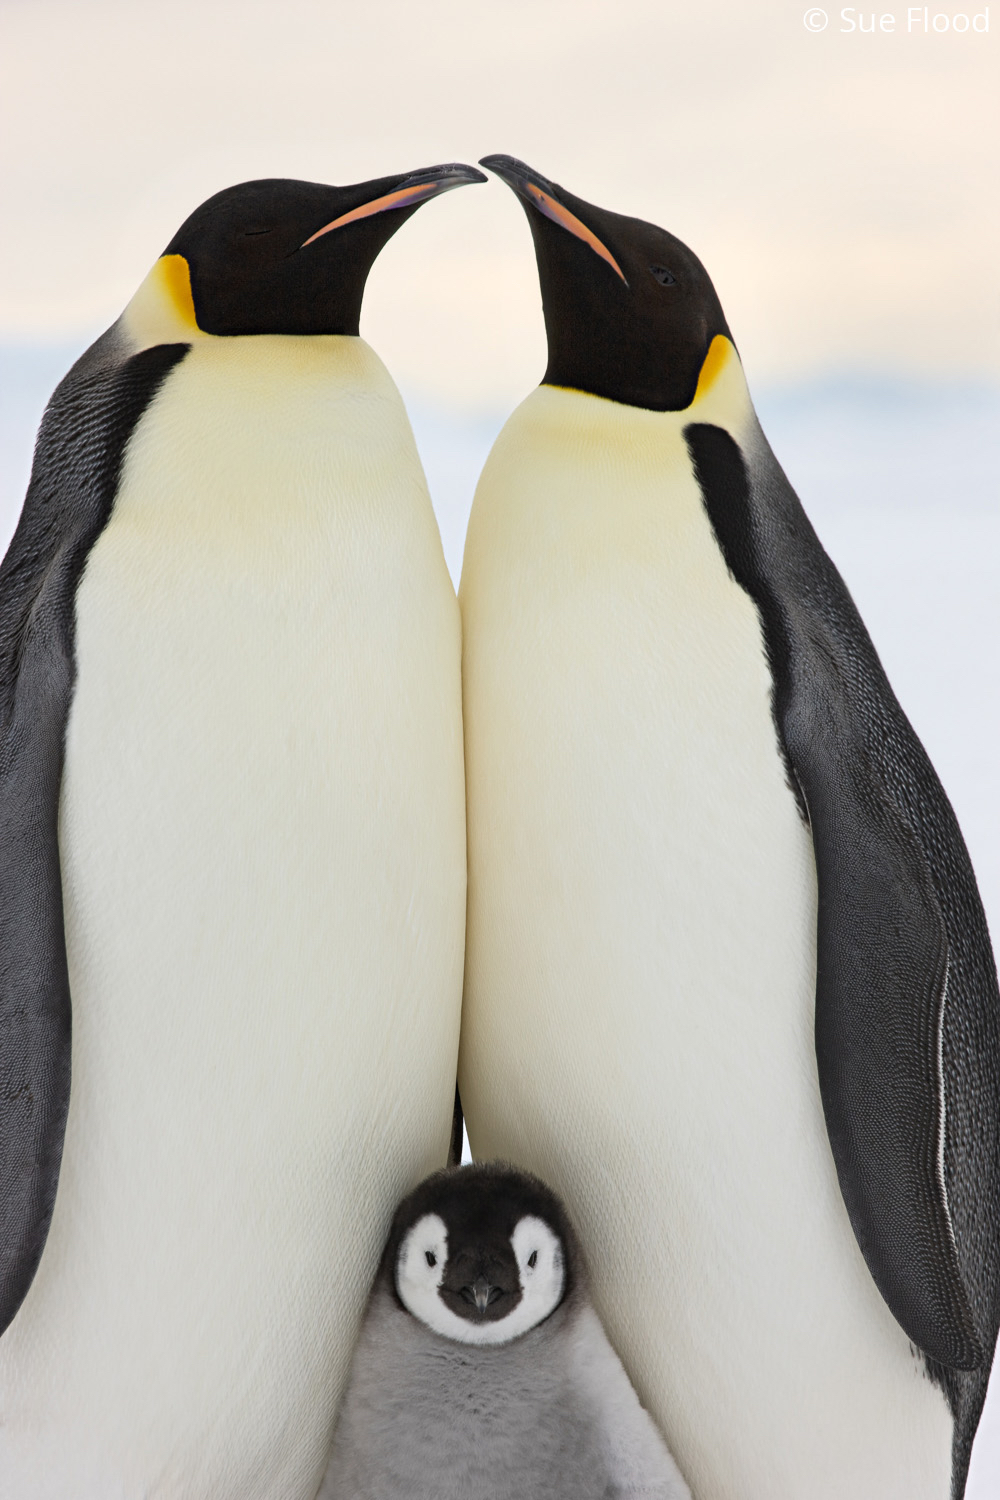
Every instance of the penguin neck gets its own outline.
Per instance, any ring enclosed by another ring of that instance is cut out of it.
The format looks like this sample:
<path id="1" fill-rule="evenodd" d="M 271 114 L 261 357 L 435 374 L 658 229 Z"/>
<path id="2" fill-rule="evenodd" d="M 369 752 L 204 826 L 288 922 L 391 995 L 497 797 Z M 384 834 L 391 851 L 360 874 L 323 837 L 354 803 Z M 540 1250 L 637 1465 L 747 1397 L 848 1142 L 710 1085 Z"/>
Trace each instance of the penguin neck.
<path id="1" fill-rule="evenodd" d="M 388 370 L 370 345 L 358 335 L 330 334 L 303 335 L 291 334 L 256 334 L 220 337 L 203 336 L 193 345 L 188 359 L 214 364 L 239 386 L 241 380 L 265 375 L 276 383 L 287 381 L 310 384 L 318 380 L 327 388 L 329 397 L 374 396 L 400 398 Z M 330 411 L 329 420 L 336 421 L 336 414 Z"/>
<path id="2" fill-rule="evenodd" d="M 169 376 L 128 447 L 116 509 L 119 514 L 170 510 L 175 535 L 203 534 L 221 528 L 232 540 L 257 520 L 268 529 L 305 523 L 311 527 L 330 505 L 367 507 L 366 515 L 383 506 L 387 523 L 398 493 L 400 465 L 420 481 L 420 466 L 402 399 L 385 366 L 364 339 L 345 335 L 255 335 L 200 339 Z"/>
<path id="3" fill-rule="evenodd" d="M 576 441 L 593 441 L 596 455 L 605 443 L 621 441 L 656 445 L 665 441 L 672 442 L 692 423 L 722 426 L 738 440 L 756 421 L 749 392 L 738 353 L 728 336 L 717 335 L 712 341 L 701 368 L 695 394 L 690 405 L 679 410 L 658 411 L 630 405 L 568 387 L 543 384 L 519 408 L 558 425 L 578 429 Z"/>

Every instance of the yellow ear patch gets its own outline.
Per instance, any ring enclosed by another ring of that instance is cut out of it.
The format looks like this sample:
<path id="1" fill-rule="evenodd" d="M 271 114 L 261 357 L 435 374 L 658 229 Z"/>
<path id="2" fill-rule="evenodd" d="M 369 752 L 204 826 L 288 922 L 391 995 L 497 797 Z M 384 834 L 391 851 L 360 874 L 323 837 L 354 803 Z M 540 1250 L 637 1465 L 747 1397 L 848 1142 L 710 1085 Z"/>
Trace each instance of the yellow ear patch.
<path id="1" fill-rule="evenodd" d="M 744 428 L 746 423 L 752 419 L 752 407 L 739 355 L 728 336 L 716 335 L 712 340 L 702 365 L 694 397 L 687 411 L 696 421 L 721 425 L 736 437 Z"/>
<path id="2" fill-rule="evenodd" d="M 125 327 L 139 350 L 165 343 L 189 342 L 210 336 L 199 329 L 192 295 L 189 264 L 183 255 L 170 254 L 160 257 L 129 303 L 123 315 Z"/>
<path id="3" fill-rule="evenodd" d="M 179 317 L 193 329 L 197 329 L 197 321 L 191 288 L 190 271 L 188 263 L 184 256 L 177 254 L 163 255 L 157 263 L 161 273 L 164 289 L 173 302 Z"/>
<path id="4" fill-rule="evenodd" d="M 695 394 L 692 405 L 705 398 L 726 366 L 732 347 L 730 342 L 724 335 L 716 335 L 710 345 L 701 369 Z"/>

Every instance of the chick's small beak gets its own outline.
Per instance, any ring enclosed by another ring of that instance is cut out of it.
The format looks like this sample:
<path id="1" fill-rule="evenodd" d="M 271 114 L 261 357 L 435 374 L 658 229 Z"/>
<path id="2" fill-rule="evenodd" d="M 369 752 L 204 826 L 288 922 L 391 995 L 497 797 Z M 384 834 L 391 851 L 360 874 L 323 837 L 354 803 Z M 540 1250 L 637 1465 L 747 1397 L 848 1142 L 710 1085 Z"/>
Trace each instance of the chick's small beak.
<path id="1" fill-rule="evenodd" d="M 460 1294 L 466 1302 L 474 1306 L 481 1316 L 493 1302 L 501 1295 L 501 1288 L 491 1284 L 485 1276 L 479 1276 L 473 1282 L 462 1287 Z"/>

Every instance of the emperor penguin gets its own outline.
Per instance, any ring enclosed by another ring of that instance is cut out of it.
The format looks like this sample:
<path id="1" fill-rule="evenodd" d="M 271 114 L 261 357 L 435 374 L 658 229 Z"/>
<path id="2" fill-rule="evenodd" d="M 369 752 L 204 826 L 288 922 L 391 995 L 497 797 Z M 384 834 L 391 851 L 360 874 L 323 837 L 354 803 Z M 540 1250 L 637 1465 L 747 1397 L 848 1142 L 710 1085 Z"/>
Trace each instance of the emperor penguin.
<path id="1" fill-rule="evenodd" d="M 450 164 L 341 188 L 291 180 L 252 181 L 215 194 L 185 222 L 123 313 L 59 384 L 43 419 L 23 515 L 0 573 L 0 1039 L 0 1414 L 0 1489 L 16 1499 L 314 1500 L 338 1398 L 387 1225 L 400 1194 L 447 1158 L 463 973 L 465 857 L 459 617 L 415 444 L 398 390 L 357 327 L 366 277 L 381 247 L 424 200 L 484 175 Z"/>
<path id="2" fill-rule="evenodd" d="M 643 1410 L 589 1300 L 585 1267 L 571 1223 L 560 1200 L 538 1180 L 499 1162 L 440 1172 L 423 1183 L 401 1204 L 393 1223 L 361 1332 L 334 1437 L 332 1457 L 317 1500 L 608 1500 L 690 1500 L 690 1493 L 649 1414 Z"/>
<path id="3" fill-rule="evenodd" d="M 474 1156 L 502 1156 L 541 1175 L 563 1195 L 593 1258 L 595 1303 L 632 1379 L 701 1500 L 960 1500 L 1000 1317 L 1000 1054 L 996 973 L 974 875 L 951 807 L 888 682 L 861 618 L 759 428 L 722 307 L 705 270 L 685 244 L 653 225 L 596 208 L 509 156 L 483 159 L 521 198 L 534 240 L 550 356 L 542 385 L 512 415 L 493 446 L 474 497 L 461 585 L 470 895 L 459 1085 Z"/>

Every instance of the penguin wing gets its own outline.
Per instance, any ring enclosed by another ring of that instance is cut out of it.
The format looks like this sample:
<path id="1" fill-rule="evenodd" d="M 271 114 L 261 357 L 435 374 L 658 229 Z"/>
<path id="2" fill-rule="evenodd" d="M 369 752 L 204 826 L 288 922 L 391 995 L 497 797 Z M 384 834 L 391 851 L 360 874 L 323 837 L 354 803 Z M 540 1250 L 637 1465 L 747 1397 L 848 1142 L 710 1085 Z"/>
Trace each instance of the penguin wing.
<path id="1" fill-rule="evenodd" d="M 968 854 L 946 795 L 893 694 L 858 612 L 759 430 L 745 454 L 724 428 L 694 423 L 684 433 L 713 527 L 734 578 L 756 601 L 774 684 L 774 715 L 790 781 L 812 828 L 818 879 L 816 1040 L 819 1080 L 830 1141 L 853 1230 L 878 1289 L 906 1333 L 925 1354 L 956 1371 L 987 1367 L 996 1336 L 1000 1268 L 996 1228 L 1000 1189 L 1000 1005 L 988 932 Z"/>
<path id="2" fill-rule="evenodd" d="M 130 357 L 114 327 L 91 347 L 55 390 L 40 427 L 32 474 L 19 524 L 0 569 L 0 950 L 0 1333 L 16 1314 L 37 1269 L 53 1211 L 69 1098 L 70 1064 L 70 1007 L 57 830 L 65 729 L 73 690 L 74 596 L 87 554 L 110 515 L 125 447 L 136 422 L 169 369 L 185 354 L 188 345 L 159 346 Z"/>

